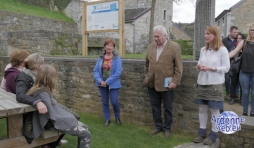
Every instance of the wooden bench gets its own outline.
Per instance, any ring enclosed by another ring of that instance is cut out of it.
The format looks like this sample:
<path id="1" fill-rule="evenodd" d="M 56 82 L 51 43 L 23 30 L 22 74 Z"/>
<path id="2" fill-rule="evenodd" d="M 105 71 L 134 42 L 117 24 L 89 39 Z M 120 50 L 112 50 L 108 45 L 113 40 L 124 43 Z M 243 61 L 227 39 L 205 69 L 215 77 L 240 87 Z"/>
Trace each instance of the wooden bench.
<path id="1" fill-rule="evenodd" d="M 7 123 L 7 138 L 5 139 L 1 139 L 0 142 L 0 148 L 30 148 L 53 142 L 57 140 L 61 133 L 57 131 L 44 131 L 39 138 L 35 140 L 30 144 L 28 144 L 25 138 L 22 134 L 23 120 L 23 114 L 34 111 L 38 110 L 32 106 L 16 102 L 16 95 L 8 92 L 0 88 L 0 118 L 5 119 L 6 119 Z"/>

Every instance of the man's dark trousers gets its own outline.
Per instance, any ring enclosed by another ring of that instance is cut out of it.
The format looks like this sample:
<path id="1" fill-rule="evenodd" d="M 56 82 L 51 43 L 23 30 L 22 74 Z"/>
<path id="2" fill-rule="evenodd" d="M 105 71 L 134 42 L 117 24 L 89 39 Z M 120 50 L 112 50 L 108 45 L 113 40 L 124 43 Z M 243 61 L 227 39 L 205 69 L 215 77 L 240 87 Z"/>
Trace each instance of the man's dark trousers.
<path id="1" fill-rule="evenodd" d="M 170 131 L 172 123 L 172 107 L 174 95 L 174 91 L 172 90 L 160 92 L 156 91 L 155 88 L 152 88 L 148 87 L 148 91 L 150 99 L 150 103 L 152 107 L 153 119 L 155 123 L 155 128 L 159 130 L 162 130 L 162 126 L 164 130 L 168 130 Z M 161 116 L 161 104 L 163 100 L 164 110 L 164 126 Z"/>

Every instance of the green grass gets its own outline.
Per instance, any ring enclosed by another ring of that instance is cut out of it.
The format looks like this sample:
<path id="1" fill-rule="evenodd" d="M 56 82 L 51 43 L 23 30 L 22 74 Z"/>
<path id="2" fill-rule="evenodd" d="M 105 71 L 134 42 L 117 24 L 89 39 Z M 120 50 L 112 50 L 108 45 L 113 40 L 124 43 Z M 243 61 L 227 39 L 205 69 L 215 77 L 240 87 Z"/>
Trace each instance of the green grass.
<path id="1" fill-rule="evenodd" d="M 22 14 L 28 14 L 26 15 L 36 16 L 40 17 L 47 18 L 64 21 L 71 22 L 73 22 L 73 20 L 67 17 L 64 13 L 60 12 L 50 11 L 46 9 L 39 7 L 31 5 L 21 3 L 17 2 L 14 2 L 14 0 L 0 0 L 0 10 L 6 10 L 4 11 L 14 12 Z"/>
<path id="2" fill-rule="evenodd" d="M 185 143 L 191 142 L 195 136 L 189 135 L 185 135 L 177 133 L 171 132 L 171 138 L 165 139 L 162 132 L 152 137 L 150 134 L 151 127 L 140 126 L 125 122 L 122 122 L 122 126 L 117 126 L 113 120 L 108 127 L 104 127 L 104 121 L 103 117 L 94 116 L 94 115 L 83 114 L 81 117 L 81 121 L 88 125 L 90 131 L 92 135 L 92 139 L 91 146 L 93 148 L 156 148 L 154 147 L 163 148 L 172 148 L 180 144 Z M 65 135 L 64 139 L 68 140 L 68 143 L 61 146 L 59 148 L 77 148 L 77 138 L 69 135 Z"/>

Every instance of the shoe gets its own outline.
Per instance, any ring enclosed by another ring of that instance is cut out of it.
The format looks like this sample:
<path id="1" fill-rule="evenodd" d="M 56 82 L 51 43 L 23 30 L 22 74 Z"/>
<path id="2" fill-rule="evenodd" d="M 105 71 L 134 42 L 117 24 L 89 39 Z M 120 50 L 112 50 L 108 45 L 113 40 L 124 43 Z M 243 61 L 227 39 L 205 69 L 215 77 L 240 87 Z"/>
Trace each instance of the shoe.
<path id="1" fill-rule="evenodd" d="M 120 118 L 118 119 L 116 119 L 116 123 L 119 127 L 121 124 Z"/>
<path id="2" fill-rule="evenodd" d="M 212 145 L 216 140 L 218 136 L 218 132 L 215 132 L 211 131 L 207 137 L 207 139 L 206 137 L 203 141 L 205 145 Z"/>
<path id="3" fill-rule="evenodd" d="M 248 116 L 248 113 L 244 112 L 243 113 L 242 115 L 244 116 Z"/>
<path id="4" fill-rule="evenodd" d="M 254 113 L 250 113 L 250 116 L 253 117 L 254 117 Z"/>
<path id="5" fill-rule="evenodd" d="M 162 130 L 155 129 L 149 133 L 152 135 L 154 135 L 162 131 Z"/>
<path id="6" fill-rule="evenodd" d="M 229 102 L 229 105 L 233 105 L 235 101 L 235 98 L 231 98 Z"/>
<path id="7" fill-rule="evenodd" d="M 209 138 L 205 138 L 203 141 L 205 145 L 212 145 L 214 142 Z"/>
<path id="8" fill-rule="evenodd" d="M 110 120 L 107 120 L 104 125 L 104 126 L 108 126 L 110 124 Z"/>
<path id="9" fill-rule="evenodd" d="M 52 148 L 48 145 L 42 145 L 41 148 Z"/>
<path id="10" fill-rule="evenodd" d="M 170 133 L 169 130 L 165 130 L 164 132 L 164 136 L 165 138 L 169 138 L 170 137 Z"/>
<path id="11" fill-rule="evenodd" d="M 58 146 L 68 143 L 68 141 L 66 140 L 61 140 L 58 145 Z"/>
<path id="12" fill-rule="evenodd" d="M 225 99 L 230 99 L 230 94 L 226 94 Z"/>
<path id="13" fill-rule="evenodd" d="M 207 132 L 206 129 L 199 128 L 198 132 L 198 136 L 195 138 L 193 142 L 196 143 L 201 143 L 206 137 Z"/>
<path id="14" fill-rule="evenodd" d="M 206 138 L 205 137 L 201 137 L 199 136 L 195 138 L 193 142 L 195 143 L 199 143 L 204 142 L 202 141 Z"/>

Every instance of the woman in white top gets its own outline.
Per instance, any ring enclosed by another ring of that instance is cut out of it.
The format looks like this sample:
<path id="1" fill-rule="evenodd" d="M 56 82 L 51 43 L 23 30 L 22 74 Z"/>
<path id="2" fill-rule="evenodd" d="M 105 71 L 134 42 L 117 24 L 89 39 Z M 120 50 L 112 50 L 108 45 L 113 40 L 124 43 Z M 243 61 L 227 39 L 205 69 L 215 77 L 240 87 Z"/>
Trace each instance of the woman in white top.
<path id="1" fill-rule="evenodd" d="M 195 94 L 195 98 L 194 102 L 199 105 L 199 119 L 200 127 L 198 132 L 198 136 L 193 141 L 197 143 L 203 142 L 208 145 L 213 144 L 216 140 L 218 136 L 218 131 L 214 122 L 212 124 L 212 129 L 210 133 L 206 136 L 206 127 L 208 116 L 208 108 L 210 108 L 212 116 L 218 117 L 220 114 L 220 109 L 223 109 L 223 103 L 224 99 L 223 86 L 224 80 L 225 82 L 224 74 L 228 72 L 230 67 L 230 64 L 228 52 L 221 41 L 219 30 L 216 26 L 207 26 L 205 33 L 205 39 L 206 45 L 201 49 L 200 53 L 200 57 L 197 65 L 197 69 L 199 70 L 198 80 L 197 81 L 198 85 L 196 87 Z"/>

